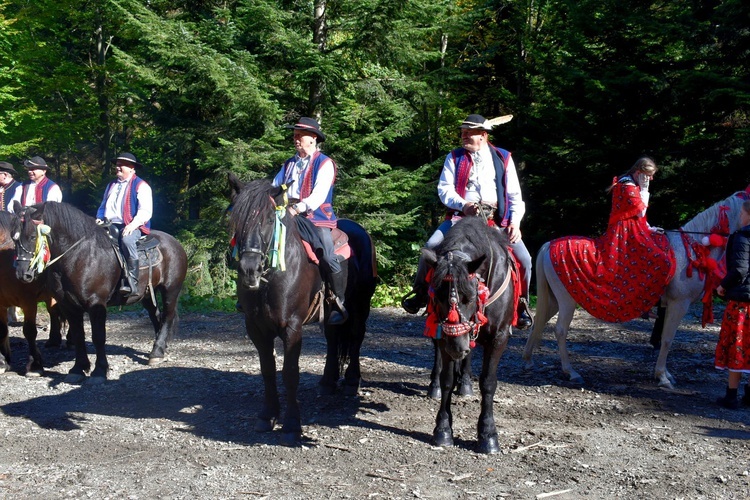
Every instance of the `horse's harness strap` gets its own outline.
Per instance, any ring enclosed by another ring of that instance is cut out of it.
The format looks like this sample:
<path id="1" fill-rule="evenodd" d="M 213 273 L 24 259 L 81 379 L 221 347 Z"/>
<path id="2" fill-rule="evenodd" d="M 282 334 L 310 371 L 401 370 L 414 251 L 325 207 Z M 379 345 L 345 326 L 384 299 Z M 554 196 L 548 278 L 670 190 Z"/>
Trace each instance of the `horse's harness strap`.
<path id="1" fill-rule="evenodd" d="M 484 305 L 485 307 L 491 304 L 499 298 L 507 289 L 511 281 L 512 273 L 511 269 L 509 269 L 503 282 L 497 291 L 488 299 Z"/>

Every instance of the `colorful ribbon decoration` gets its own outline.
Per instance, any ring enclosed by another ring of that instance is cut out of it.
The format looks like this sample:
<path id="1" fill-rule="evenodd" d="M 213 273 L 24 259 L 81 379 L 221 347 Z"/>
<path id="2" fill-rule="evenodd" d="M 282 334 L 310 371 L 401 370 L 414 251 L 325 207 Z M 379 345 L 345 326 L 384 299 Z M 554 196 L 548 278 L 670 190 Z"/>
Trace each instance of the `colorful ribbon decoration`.
<path id="1" fill-rule="evenodd" d="M 38 274 L 42 273 L 50 259 L 51 253 L 50 255 L 48 236 L 51 231 L 50 225 L 40 224 L 36 226 L 37 236 L 35 245 L 35 249 L 29 265 L 30 269 L 35 269 Z"/>

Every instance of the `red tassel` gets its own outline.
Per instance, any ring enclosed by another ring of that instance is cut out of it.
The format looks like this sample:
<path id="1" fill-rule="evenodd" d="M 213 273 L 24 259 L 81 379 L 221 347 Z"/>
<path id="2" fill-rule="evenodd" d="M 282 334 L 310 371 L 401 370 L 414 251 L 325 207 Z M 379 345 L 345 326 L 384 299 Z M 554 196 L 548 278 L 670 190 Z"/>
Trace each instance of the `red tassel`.
<path id="1" fill-rule="evenodd" d="M 478 311 L 477 311 L 476 315 L 478 322 L 482 325 L 486 324 L 488 320 L 487 319 L 485 315 L 482 312 Z"/>
<path id="2" fill-rule="evenodd" d="M 470 348 L 473 349 L 476 347 L 476 342 L 472 340 L 471 342 L 470 340 Z"/>
<path id="3" fill-rule="evenodd" d="M 459 316 L 456 305 L 454 303 L 451 310 L 448 315 L 447 320 L 450 323 L 458 323 L 459 321 Z"/>

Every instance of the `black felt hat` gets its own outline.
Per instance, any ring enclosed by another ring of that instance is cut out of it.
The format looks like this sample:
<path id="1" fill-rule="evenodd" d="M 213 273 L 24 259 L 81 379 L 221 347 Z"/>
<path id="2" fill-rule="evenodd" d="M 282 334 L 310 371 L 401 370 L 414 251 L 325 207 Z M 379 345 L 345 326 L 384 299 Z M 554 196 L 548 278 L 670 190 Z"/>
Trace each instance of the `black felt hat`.
<path id="1" fill-rule="evenodd" d="M 116 164 L 119 161 L 124 161 L 132 164 L 133 168 L 137 167 L 142 169 L 143 165 L 139 163 L 134 155 L 128 152 L 121 153 L 111 161 Z"/>
<path id="2" fill-rule="evenodd" d="M 50 170 L 44 159 L 38 156 L 36 156 L 31 158 L 24 161 L 24 166 L 29 170 L 41 169 L 42 170 Z"/>
<path id="3" fill-rule="evenodd" d="M 489 131 L 495 126 L 509 122 L 513 117 L 513 115 L 506 115 L 487 120 L 482 115 L 476 114 L 471 114 L 463 121 L 460 127 L 462 129 L 477 129 Z"/>
<path id="4" fill-rule="evenodd" d="M 16 170 L 14 169 L 13 165 L 9 163 L 4 161 L 0 161 L 0 172 L 7 172 L 13 175 L 17 175 L 18 174 Z"/>
<path id="5" fill-rule="evenodd" d="M 286 125 L 285 128 L 297 130 L 301 130 L 311 132 L 315 134 L 319 140 L 318 142 L 324 142 L 326 139 L 326 137 L 320 129 L 320 125 L 315 119 L 307 117 L 301 117 L 296 124 L 292 125 Z"/>

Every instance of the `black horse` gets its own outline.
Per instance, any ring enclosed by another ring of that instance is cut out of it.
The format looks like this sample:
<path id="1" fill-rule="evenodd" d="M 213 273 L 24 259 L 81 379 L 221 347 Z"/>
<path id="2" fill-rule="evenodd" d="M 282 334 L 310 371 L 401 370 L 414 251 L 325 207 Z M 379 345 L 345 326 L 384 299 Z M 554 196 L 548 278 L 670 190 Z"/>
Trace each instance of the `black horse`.
<path id="1" fill-rule="evenodd" d="M 41 375 L 43 371 L 43 361 L 41 353 L 36 343 L 37 333 L 36 319 L 38 302 L 42 301 L 46 302 L 50 317 L 50 334 L 47 347 L 60 346 L 62 325 L 57 306 L 53 307 L 50 301 L 51 297 L 42 283 L 25 283 L 17 279 L 15 268 L 15 245 L 12 239 L 12 231 L 14 223 L 19 219 L 9 212 L 0 211 L 0 284 L 0 342 L 0 374 L 9 369 L 11 358 L 6 308 L 20 306 L 24 314 L 23 329 L 23 334 L 28 343 L 29 353 L 29 359 L 26 368 L 26 375 L 31 376 Z"/>
<path id="2" fill-rule="evenodd" d="M 448 233 L 444 241 L 434 250 L 423 249 L 426 261 L 434 269 L 431 284 L 433 292 L 430 308 L 440 327 L 440 337 L 437 342 L 442 359 L 441 381 L 441 402 L 433 435 L 433 444 L 440 446 L 449 446 L 453 444 L 451 401 L 457 365 L 468 356 L 474 343 L 483 346 L 483 359 L 479 385 L 481 393 L 481 411 L 478 422 L 478 452 L 495 453 L 500 451 L 493 412 L 493 400 L 497 385 L 497 366 L 509 339 L 514 317 L 516 293 L 514 281 L 511 277 L 511 257 L 507 249 L 509 243 L 506 234 L 488 226 L 481 218 L 470 217 L 461 219 Z"/>
<path id="3" fill-rule="evenodd" d="M 274 188 L 268 180 L 256 180 L 245 185 L 230 173 L 229 180 L 232 191 L 231 227 L 238 263 L 238 298 L 243 311 L 248 335 L 258 351 L 265 388 L 265 398 L 255 426 L 256 431 L 272 431 L 281 413 L 276 378 L 276 365 L 274 353 L 274 339 L 278 336 L 284 343 L 284 358 L 282 374 L 287 404 L 282 426 L 283 440 L 286 444 L 296 444 L 301 438 L 300 412 L 297 395 L 303 325 L 319 320 L 329 312 L 329 306 L 324 298 L 324 286 L 318 266 L 309 259 L 302 242 L 295 218 L 286 210 L 285 190 Z M 353 254 L 342 266 L 342 272 L 348 273 L 345 305 L 350 317 L 343 325 L 324 325 L 327 348 L 326 362 L 319 392 L 325 395 L 334 393 L 344 366 L 348 362 L 341 388 L 345 396 L 358 393 L 361 375 L 359 355 L 370 310 L 370 302 L 377 282 L 374 248 L 370 237 L 361 226 L 351 221 L 340 219 L 337 226 L 348 235 Z"/>
<path id="4" fill-rule="evenodd" d="M 106 230 L 96 224 L 95 219 L 66 203 L 49 202 L 22 208 L 18 204 L 15 211 L 22 216 L 14 235 L 17 259 L 17 277 L 23 281 L 30 282 L 39 277 L 40 268 L 46 268 L 46 286 L 51 294 L 58 302 L 69 325 L 69 335 L 76 349 L 76 360 L 66 379 L 72 383 L 82 382 L 91 368 L 84 337 L 84 313 L 88 313 L 96 352 L 95 366 L 89 382 L 100 383 L 106 380 L 109 365 L 105 353 L 107 306 L 128 304 L 142 301 L 155 329 L 156 338 L 149 359 L 149 365 L 163 361 L 167 345 L 178 325 L 177 302 L 187 271 L 187 256 L 181 244 L 171 236 L 159 231 L 151 231 L 151 235 L 158 243 L 158 247 L 141 260 L 138 295 L 127 299 L 118 293 L 122 270 L 118 257 Z M 47 246 L 50 259 L 48 266 L 39 256 L 39 250 Z M 155 291 L 161 296 L 163 309 L 161 313 L 155 299 Z M 142 267 L 151 260 L 153 267 Z"/>

